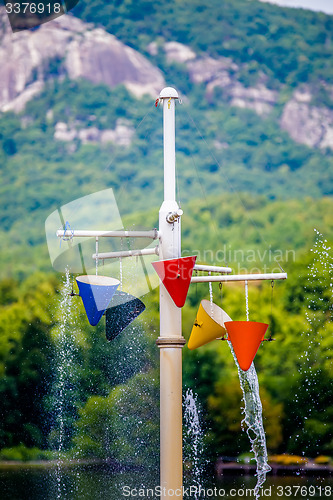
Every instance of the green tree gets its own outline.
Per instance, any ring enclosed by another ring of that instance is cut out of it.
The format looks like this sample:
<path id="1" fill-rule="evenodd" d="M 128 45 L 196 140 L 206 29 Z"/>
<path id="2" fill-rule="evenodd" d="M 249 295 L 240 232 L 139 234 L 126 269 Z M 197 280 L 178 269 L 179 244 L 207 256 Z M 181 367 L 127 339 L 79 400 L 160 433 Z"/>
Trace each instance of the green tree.
<path id="1" fill-rule="evenodd" d="M 0 447 L 14 446 L 23 443 L 30 447 L 35 446 L 42 448 L 46 446 L 45 436 L 43 432 L 44 419 L 43 410 L 43 398 L 48 389 L 48 383 L 51 372 L 52 346 L 49 330 L 53 323 L 50 305 L 50 298 L 55 298 L 55 289 L 56 283 L 54 279 L 45 280 L 45 276 L 37 275 L 30 278 L 18 292 L 16 283 L 12 283 L 13 290 L 7 290 L 2 300 L 7 296 L 7 304 L 1 308 L 0 313 L 0 384 L 1 402 Z M 8 295 L 12 295 L 12 301 L 8 305 Z"/>
<path id="2" fill-rule="evenodd" d="M 159 428 L 159 406 L 158 399 L 159 395 L 157 375 L 155 371 L 149 370 L 148 372 L 135 375 L 126 384 L 120 385 L 112 389 L 107 397 L 92 396 L 80 411 L 80 417 L 76 424 L 78 433 L 75 438 L 76 448 L 82 456 L 92 456 L 112 460 L 123 465 L 132 465 L 155 468 L 157 459 Z"/>

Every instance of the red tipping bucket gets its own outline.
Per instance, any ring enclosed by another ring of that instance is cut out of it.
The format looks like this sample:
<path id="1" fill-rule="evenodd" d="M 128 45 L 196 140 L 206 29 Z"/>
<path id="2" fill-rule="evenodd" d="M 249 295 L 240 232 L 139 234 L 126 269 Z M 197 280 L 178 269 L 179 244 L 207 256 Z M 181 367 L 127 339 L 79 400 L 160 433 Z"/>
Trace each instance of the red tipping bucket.
<path id="1" fill-rule="evenodd" d="M 195 264 L 196 256 L 185 257 L 151 262 L 154 268 L 163 284 L 176 305 L 176 306 L 180 308 L 184 306 L 192 276 L 193 269 Z"/>
<path id="2" fill-rule="evenodd" d="M 250 367 L 259 347 L 261 342 L 264 338 L 266 332 L 269 325 L 264 323 L 245 321 L 232 321 L 224 323 L 228 334 L 228 338 L 231 342 L 237 358 L 240 367 L 243 371 L 247 371 Z"/>

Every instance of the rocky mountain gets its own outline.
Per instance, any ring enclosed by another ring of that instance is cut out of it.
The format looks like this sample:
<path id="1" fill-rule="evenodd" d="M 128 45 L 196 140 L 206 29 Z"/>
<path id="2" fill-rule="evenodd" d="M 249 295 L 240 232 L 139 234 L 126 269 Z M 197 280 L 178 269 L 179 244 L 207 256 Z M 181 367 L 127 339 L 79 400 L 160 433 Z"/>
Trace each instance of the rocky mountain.
<path id="1" fill-rule="evenodd" d="M 253 109 L 257 114 L 262 115 L 269 113 L 277 102 L 278 92 L 271 90 L 265 86 L 266 79 L 264 75 L 260 75 L 259 81 L 255 87 L 245 87 L 237 78 L 237 74 L 241 68 L 231 58 L 223 57 L 215 58 L 208 56 L 198 56 L 188 47 L 176 42 L 168 42 L 164 46 L 168 62 L 185 63 L 191 80 L 193 83 L 206 85 L 206 93 L 208 97 L 212 95 L 215 88 L 223 89 L 225 95 L 229 98 L 231 106 L 235 106 L 243 108 Z"/>
<path id="2" fill-rule="evenodd" d="M 23 109 L 26 103 L 41 91 L 46 80 L 51 77 L 62 77 L 66 76 L 74 80 L 80 78 L 86 79 L 94 83 L 104 83 L 112 87 L 122 84 L 137 97 L 147 94 L 156 97 L 165 84 L 163 74 L 138 52 L 120 42 L 117 38 L 103 30 L 83 22 L 71 15 L 65 15 L 42 25 L 38 29 L 12 34 L 6 15 L 2 9 L 0 24 L 2 28 L 0 54 L 1 67 L 0 90 L 0 110 L 5 112 L 11 110 L 19 112 Z"/>
<path id="3" fill-rule="evenodd" d="M 208 56 L 197 56 L 193 50 L 186 46 L 176 42 L 168 42 L 163 46 L 168 62 L 182 63 L 186 65 L 192 83 L 205 84 L 207 97 L 211 96 L 215 88 L 220 88 L 229 100 L 230 105 L 254 110 L 258 115 L 266 116 L 277 106 L 279 99 L 279 92 L 265 86 L 267 79 L 263 73 L 260 74 L 256 85 L 246 87 L 237 79 L 237 75 L 242 68 L 230 58 L 223 57 L 215 58 Z M 313 105 L 314 93 L 309 85 L 301 85 L 293 94 L 292 98 L 284 105 L 280 121 L 281 128 L 287 131 L 295 142 L 301 143 L 314 148 L 328 148 L 333 149 L 333 111 L 323 106 Z M 333 96 L 333 86 L 327 85 L 328 92 Z M 156 51 L 156 47 L 152 43 L 149 48 L 152 52 Z"/>
<path id="4" fill-rule="evenodd" d="M 104 83 L 112 88 L 122 83 L 137 99 L 146 94 L 156 97 L 165 84 L 165 76 L 162 70 L 137 51 L 121 42 L 114 36 L 90 23 L 86 23 L 71 15 L 65 15 L 47 23 L 32 31 L 25 31 L 15 34 L 11 32 L 6 14 L 0 8 L 0 57 L 1 67 L 0 90 L 0 110 L 20 112 L 24 109 L 26 103 L 40 93 L 48 79 L 53 78 L 85 79 L 93 83 Z M 163 42 L 153 41 L 148 44 L 147 53 L 155 62 L 159 55 L 170 65 L 175 64 L 184 67 L 192 84 L 205 86 L 207 99 L 211 99 L 216 89 L 220 90 L 231 106 L 251 109 L 264 118 L 280 105 L 280 94 L 282 90 L 269 88 L 266 75 L 260 70 L 255 85 L 244 85 L 239 77 L 244 65 L 237 63 L 230 57 L 216 57 L 203 53 L 198 54 L 190 46 L 174 41 Z M 308 84 L 295 90 L 291 98 L 284 104 L 279 121 L 281 128 L 287 131 L 294 141 L 314 148 L 333 149 L 333 110 L 313 104 L 314 93 Z M 71 137 L 83 137 L 83 142 L 104 142 L 118 137 L 119 130 L 123 132 L 121 136 L 125 144 L 129 144 L 132 131 L 124 122 L 117 131 L 110 130 L 102 136 L 99 131 L 74 132 L 67 123 L 60 123 L 55 131 L 55 139 L 71 141 Z M 328 91 L 333 96 L 333 86 L 327 86 Z"/>
<path id="5" fill-rule="evenodd" d="M 305 86 L 295 91 L 292 99 L 288 101 L 284 107 L 280 122 L 281 127 L 287 131 L 294 141 L 302 143 L 315 148 L 328 148 L 333 149 L 333 110 L 323 107 L 311 105 L 313 96 L 309 87 Z M 333 89 L 331 91 L 333 95 Z"/>

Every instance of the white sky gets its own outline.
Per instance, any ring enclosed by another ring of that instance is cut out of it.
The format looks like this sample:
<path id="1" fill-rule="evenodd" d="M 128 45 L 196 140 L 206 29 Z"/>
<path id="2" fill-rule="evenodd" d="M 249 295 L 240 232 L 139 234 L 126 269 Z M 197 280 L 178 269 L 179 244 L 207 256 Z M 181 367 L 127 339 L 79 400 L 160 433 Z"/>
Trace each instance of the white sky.
<path id="1" fill-rule="evenodd" d="M 333 0 L 260 0 L 267 2 L 287 7 L 295 7 L 308 9 L 312 10 L 325 12 L 325 13 L 333 15 Z"/>

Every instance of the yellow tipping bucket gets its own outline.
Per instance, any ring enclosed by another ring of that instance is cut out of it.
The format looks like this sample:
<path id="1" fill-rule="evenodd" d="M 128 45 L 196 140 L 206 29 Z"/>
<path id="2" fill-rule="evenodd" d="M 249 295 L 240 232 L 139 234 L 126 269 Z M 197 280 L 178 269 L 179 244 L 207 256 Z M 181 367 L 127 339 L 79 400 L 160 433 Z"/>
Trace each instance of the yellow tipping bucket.
<path id="1" fill-rule="evenodd" d="M 224 325 L 224 323 L 232 320 L 225 311 L 215 304 L 205 299 L 201 301 L 194 325 L 188 343 L 188 349 L 193 350 L 223 336 L 226 332 Z"/>

